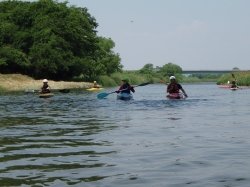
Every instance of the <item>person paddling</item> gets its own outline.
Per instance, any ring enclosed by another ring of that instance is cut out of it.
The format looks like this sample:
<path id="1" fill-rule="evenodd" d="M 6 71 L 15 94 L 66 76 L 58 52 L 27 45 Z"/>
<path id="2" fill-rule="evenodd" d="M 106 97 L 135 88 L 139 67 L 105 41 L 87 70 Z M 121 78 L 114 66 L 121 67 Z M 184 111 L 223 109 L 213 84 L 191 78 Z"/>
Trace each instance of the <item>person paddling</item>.
<path id="1" fill-rule="evenodd" d="M 93 89 L 94 88 L 100 88 L 99 85 L 98 86 L 96 81 L 94 81 Z"/>
<path id="2" fill-rule="evenodd" d="M 133 85 L 132 87 L 129 83 L 129 79 L 127 78 L 125 78 L 121 81 L 123 81 L 123 83 L 120 87 L 118 91 L 114 91 L 117 93 L 121 93 L 119 92 L 123 93 L 127 93 L 130 94 L 130 92 L 131 90 L 134 94 L 135 91 L 133 87 Z"/>
<path id="3" fill-rule="evenodd" d="M 187 97 L 188 97 L 185 91 L 180 84 L 176 82 L 176 80 L 174 76 L 171 76 L 170 79 L 170 83 L 167 88 L 167 92 L 171 94 L 174 93 L 179 93 L 179 90 L 181 90 L 186 98 Z"/>
<path id="4" fill-rule="evenodd" d="M 46 79 L 43 80 L 43 85 L 40 90 L 39 92 L 42 94 L 46 93 L 50 93 L 50 88 L 48 84 L 48 80 Z"/>
<path id="5" fill-rule="evenodd" d="M 236 82 L 237 81 L 233 80 L 231 86 L 231 88 L 238 88 L 238 85 L 237 87 Z"/>

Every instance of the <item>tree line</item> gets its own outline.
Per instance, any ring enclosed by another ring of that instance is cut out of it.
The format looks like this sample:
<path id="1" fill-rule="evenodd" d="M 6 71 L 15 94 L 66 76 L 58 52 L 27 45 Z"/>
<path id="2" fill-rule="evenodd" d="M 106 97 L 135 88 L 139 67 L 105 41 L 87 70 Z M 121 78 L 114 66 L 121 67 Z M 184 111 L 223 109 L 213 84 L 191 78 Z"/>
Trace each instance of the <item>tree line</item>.
<path id="1" fill-rule="evenodd" d="M 33 2 L 26 2 L 14 0 L 0 1 L 0 73 L 21 73 L 36 78 L 47 78 L 57 80 L 64 80 L 81 75 L 89 77 L 104 75 L 108 75 L 122 70 L 121 58 L 113 50 L 115 43 L 109 38 L 97 36 L 97 30 L 98 24 L 95 19 L 88 13 L 88 9 L 74 6 L 67 6 L 67 2 L 60 3 L 52 0 L 40 0 Z"/>

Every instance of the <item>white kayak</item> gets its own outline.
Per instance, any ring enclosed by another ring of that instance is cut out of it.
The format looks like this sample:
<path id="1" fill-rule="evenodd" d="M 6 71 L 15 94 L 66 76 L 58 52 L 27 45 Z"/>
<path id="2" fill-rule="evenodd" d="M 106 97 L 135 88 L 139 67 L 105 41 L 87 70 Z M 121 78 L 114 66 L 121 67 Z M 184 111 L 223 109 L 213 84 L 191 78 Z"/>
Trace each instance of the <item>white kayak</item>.
<path id="1" fill-rule="evenodd" d="M 237 87 L 233 87 L 235 88 L 229 88 L 234 91 L 238 89 Z"/>
<path id="2" fill-rule="evenodd" d="M 133 98 L 133 95 L 128 93 L 121 93 L 117 94 L 117 99 L 122 100 L 129 100 Z"/>

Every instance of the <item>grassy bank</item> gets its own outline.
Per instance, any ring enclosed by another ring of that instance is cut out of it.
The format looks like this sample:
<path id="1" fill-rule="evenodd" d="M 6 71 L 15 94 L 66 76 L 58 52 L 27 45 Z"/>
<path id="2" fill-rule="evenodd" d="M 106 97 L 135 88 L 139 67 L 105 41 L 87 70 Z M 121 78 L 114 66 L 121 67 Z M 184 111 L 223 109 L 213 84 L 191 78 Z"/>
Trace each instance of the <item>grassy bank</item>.
<path id="1" fill-rule="evenodd" d="M 170 78 L 161 76 L 153 77 L 149 75 L 145 75 L 139 74 L 134 71 L 134 72 L 129 71 L 125 71 L 122 73 L 117 73 L 113 74 L 110 76 L 102 76 L 94 77 L 90 79 L 82 77 L 78 77 L 73 79 L 73 81 L 83 81 L 90 82 L 97 81 L 99 85 L 102 85 L 103 87 L 116 86 L 120 85 L 122 84 L 122 80 L 125 76 L 126 77 L 130 79 L 130 84 L 133 85 L 137 85 L 143 83 L 148 82 L 152 84 L 157 83 L 159 83 L 159 79 L 164 80 L 164 81 L 169 83 L 169 79 Z M 196 77 L 183 77 L 181 81 L 178 82 L 183 83 L 190 83 L 209 82 L 215 82 L 218 80 L 216 79 L 200 79 Z"/>
<path id="2" fill-rule="evenodd" d="M 39 90 L 43 84 L 42 81 L 43 80 L 35 80 L 32 78 L 25 75 L 17 74 L 0 74 L 0 91 L 14 91 L 35 90 Z M 67 89 L 72 88 L 70 89 L 77 88 L 89 88 L 93 86 L 93 84 L 92 83 L 84 82 L 71 82 L 59 81 L 55 81 L 49 80 L 49 82 L 48 82 L 52 90 L 55 89 Z"/>
<path id="3" fill-rule="evenodd" d="M 69 81 L 55 81 L 49 80 L 49 84 L 52 90 L 55 89 L 64 89 L 85 88 L 89 88 L 93 86 L 93 80 L 97 81 L 97 83 L 103 87 L 118 86 L 122 84 L 122 80 L 125 76 L 130 79 L 130 85 L 136 85 L 141 84 L 146 82 L 150 82 L 152 84 L 159 83 L 159 79 L 169 82 L 168 78 L 160 76 L 156 77 L 153 77 L 149 75 L 142 75 L 135 72 L 127 71 L 122 72 L 124 73 L 115 73 L 110 76 L 100 76 L 91 78 L 77 77 Z M 42 80 L 35 80 L 32 78 L 25 75 L 17 74 L 0 74 L 0 92 L 5 91 L 14 91 L 35 90 L 39 90 L 42 85 L 43 85 Z M 209 82 L 216 82 L 216 79 L 200 79 L 196 77 L 183 77 L 181 83 L 186 83 Z M 225 78 L 227 83 L 228 79 Z"/>
<path id="4" fill-rule="evenodd" d="M 196 77 L 183 77 L 182 81 L 180 82 L 185 83 L 192 83 L 207 82 L 215 82 L 218 80 L 216 79 L 200 79 Z"/>
<path id="5" fill-rule="evenodd" d="M 122 84 L 122 79 L 126 77 L 130 80 L 130 84 L 132 85 L 136 85 L 147 82 L 154 83 L 155 83 L 159 82 L 159 78 L 145 75 L 141 75 L 134 72 L 129 71 L 125 71 L 122 73 L 115 73 L 109 76 L 103 75 L 105 76 L 101 76 L 89 78 L 79 77 L 72 79 L 72 81 L 81 81 L 90 82 L 97 81 L 98 84 L 104 87 L 117 86 Z"/>
<path id="6" fill-rule="evenodd" d="M 237 84 L 243 86 L 250 86 L 250 71 L 246 71 L 248 72 L 237 72 L 233 73 L 233 76 L 234 75 L 237 81 Z M 226 75 L 221 76 L 217 81 L 217 84 L 220 85 L 227 84 L 228 81 L 230 81 L 230 83 L 234 80 L 234 76 L 233 78 L 232 74 L 226 74 Z"/>

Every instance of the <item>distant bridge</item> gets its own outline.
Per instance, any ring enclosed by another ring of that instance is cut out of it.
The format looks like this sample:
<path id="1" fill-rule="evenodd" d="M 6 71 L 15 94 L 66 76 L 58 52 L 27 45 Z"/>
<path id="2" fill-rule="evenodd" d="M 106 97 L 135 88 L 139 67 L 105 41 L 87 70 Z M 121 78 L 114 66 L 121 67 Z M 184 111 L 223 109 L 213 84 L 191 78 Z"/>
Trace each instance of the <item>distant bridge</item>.
<path id="1" fill-rule="evenodd" d="M 246 72 L 250 71 L 250 70 L 182 70 L 182 74 L 226 74 L 236 72 Z M 160 71 L 160 68 L 153 68 L 153 71 L 158 72 Z"/>
<path id="2" fill-rule="evenodd" d="M 234 72 L 245 72 L 248 70 L 236 70 L 238 71 L 232 70 L 184 70 L 183 69 L 182 74 L 226 74 Z"/>

